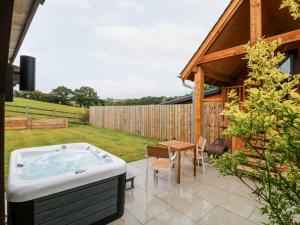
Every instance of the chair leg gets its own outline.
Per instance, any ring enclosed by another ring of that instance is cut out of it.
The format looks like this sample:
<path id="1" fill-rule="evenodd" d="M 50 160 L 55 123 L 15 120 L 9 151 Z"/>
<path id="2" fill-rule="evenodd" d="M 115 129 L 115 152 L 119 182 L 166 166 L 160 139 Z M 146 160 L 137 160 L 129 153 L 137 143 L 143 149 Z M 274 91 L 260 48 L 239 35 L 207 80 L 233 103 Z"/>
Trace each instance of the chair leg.
<path id="1" fill-rule="evenodd" d="M 146 169 L 146 188 L 148 185 L 148 166 Z"/>
<path id="2" fill-rule="evenodd" d="M 185 155 L 186 154 L 182 153 L 182 174 L 184 174 L 184 166 L 185 158 L 184 160 L 185 156 Z"/>
<path id="3" fill-rule="evenodd" d="M 202 162 L 202 167 L 204 176 L 205 174 L 205 168 L 204 155 L 203 154 L 205 153 L 202 152 L 201 156 Z"/>
<path id="4" fill-rule="evenodd" d="M 171 186 L 171 170 L 170 168 L 169 172 L 168 185 L 170 189 Z"/>

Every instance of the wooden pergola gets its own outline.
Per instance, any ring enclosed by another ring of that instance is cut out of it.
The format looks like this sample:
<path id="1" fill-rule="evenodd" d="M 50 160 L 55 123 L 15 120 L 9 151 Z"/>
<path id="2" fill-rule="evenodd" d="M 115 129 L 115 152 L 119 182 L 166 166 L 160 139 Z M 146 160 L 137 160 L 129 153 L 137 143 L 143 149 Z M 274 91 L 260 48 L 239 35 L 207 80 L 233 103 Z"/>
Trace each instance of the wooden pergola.
<path id="1" fill-rule="evenodd" d="M 44 3 L 44 0 L 1 0 L 0 3 L 0 225 L 5 225 L 5 199 L 4 194 L 5 190 L 4 183 L 5 185 L 4 176 L 4 168 L 5 163 L 4 158 L 4 124 L 5 102 L 5 79 L 7 72 L 8 66 L 13 64 L 31 23 L 39 5 Z"/>
<path id="2" fill-rule="evenodd" d="M 295 21 L 290 15 L 287 9 L 279 9 L 281 1 L 277 0 L 232 0 L 228 7 L 208 35 L 205 40 L 190 60 L 181 73 L 181 79 L 194 81 L 195 91 L 194 106 L 194 140 L 198 140 L 200 136 L 204 136 L 204 84 L 214 85 L 222 88 L 223 98 L 224 104 L 226 100 L 226 90 L 230 88 L 240 88 L 247 77 L 248 72 L 246 62 L 243 58 L 245 54 L 245 45 L 248 43 L 254 43 L 260 38 L 264 38 L 269 41 L 280 39 L 282 43 L 281 50 L 286 51 L 293 50 L 298 52 L 297 62 L 297 69 L 300 74 L 300 20 Z"/>

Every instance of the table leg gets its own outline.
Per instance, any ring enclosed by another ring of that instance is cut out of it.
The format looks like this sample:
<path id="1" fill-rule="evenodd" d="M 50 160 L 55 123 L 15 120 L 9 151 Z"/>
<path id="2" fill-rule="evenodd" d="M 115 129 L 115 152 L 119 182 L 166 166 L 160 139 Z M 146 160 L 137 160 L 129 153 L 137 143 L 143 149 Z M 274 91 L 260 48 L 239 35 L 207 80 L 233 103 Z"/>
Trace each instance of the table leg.
<path id="1" fill-rule="evenodd" d="M 194 177 L 196 177 L 197 163 L 196 152 L 196 148 L 194 148 L 194 161 L 193 159 L 194 165 Z"/>
<path id="2" fill-rule="evenodd" d="M 177 183 L 180 184 L 181 169 L 181 153 L 179 150 L 177 153 L 177 168 L 178 166 L 177 170 L 178 168 L 177 175 Z"/>

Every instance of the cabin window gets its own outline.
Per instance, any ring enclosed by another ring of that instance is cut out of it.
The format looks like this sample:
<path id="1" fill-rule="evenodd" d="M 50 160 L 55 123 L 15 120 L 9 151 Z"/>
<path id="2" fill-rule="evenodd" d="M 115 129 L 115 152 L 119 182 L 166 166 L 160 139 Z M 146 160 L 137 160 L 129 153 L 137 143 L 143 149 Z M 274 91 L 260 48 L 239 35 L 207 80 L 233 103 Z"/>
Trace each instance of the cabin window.
<path id="1" fill-rule="evenodd" d="M 297 64 L 296 66 L 297 60 L 297 53 L 295 52 L 292 52 L 288 53 L 286 58 L 281 64 L 279 67 L 280 70 L 285 73 L 296 74 L 297 72 Z"/>

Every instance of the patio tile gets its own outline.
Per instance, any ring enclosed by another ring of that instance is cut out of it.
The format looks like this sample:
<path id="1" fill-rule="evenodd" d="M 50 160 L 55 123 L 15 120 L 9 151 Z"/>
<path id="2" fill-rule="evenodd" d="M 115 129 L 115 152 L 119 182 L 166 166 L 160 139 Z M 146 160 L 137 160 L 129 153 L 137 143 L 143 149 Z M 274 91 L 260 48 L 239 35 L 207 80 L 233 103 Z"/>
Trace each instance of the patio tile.
<path id="1" fill-rule="evenodd" d="M 168 210 L 146 224 L 147 225 L 197 225 L 197 223 L 182 213 L 172 208 Z"/>
<path id="2" fill-rule="evenodd" d="M 144 224 L 170 208 L 169 206 L 148 192 L 140 188 L 136 188 L 133 190 L 128 192 L 129 194 L 126 193 L 126 202 L 125 207 L 128 211 L 130 213 L 140 222 Z M 130 194 L 129 192 L 131 192 L 131 196 Z M 129 197 L 129 201 L 127 200 Z"/>
<path id="3" fill-rule="evenodd" d="M 216 186 L 208 185 L 206 187 L 202 189 L 202 191 L 198 193 L 199 196 L 208 201 L 218 205 L 235 213 L 246 218 L 248 218 L 254 210 L 255 209 L 254 202 L 249 199 L 245 198 L 239 196 L 215 187 Z"/>
<path id="4" fill-rule="evenodd" d="M 148 182 L 146 186 L 146 176 L 145 174 L 141 175 L 137 175 L 136 178 L 135 182 L 137 186 L 146 190 L 152 194 L 154 195 L 164 191 L 170 188 L 170 186 L 168 182 L 168 173 L 163 172 L 159 172 L 157 176 L 157 177 L 154 178 L 153 173 L 153 171 L 149 171 Z M 175 180 L 173 179 L 170 181 L 172 182 L 171 185 L 175 185 Z"/>
<path id="5" fill-rule="evenodd" d="M 258 205 L 249 195 L 250 191 L 235 177 L 222 177 L 212 165 L 208 164 L 205 177 L 202 173 L 201 168 L 197 170 L 197 177 L 195 178 L 191 172 L 192 164 L 189 162 L 185 164 L 185 173 L 181 176 L 181 185 L 175 184 L 175 168 L 172 172 L 171 188 L 168 183 L 168 172 L 159 172 L 158 177 L 154 179 L 153 173 L 149 171 L 149 179 L 147 187 L 145 181 L 146 177 L 145 172 L 145 159 L 140 161 L 128 164 L 128 171 L 136 175 L 136 188 L 126 192 L 126 211 L 124 216 L 125 220 L 117 220 L 121 224 L 130 224 L 135 225 L 137 222 L 143 224 L 152 225 L 156 224 L 161 225 L 168 224 L 175 225 L 195 224 L 196 221 L 203 225 L 213 224 L 212 225 L 225 224 L 232 225 L 239 224 L 252 225 L 262 220 L 259 212 L 255 210 Z"/>
<path id="6" fill-rule="evenodd" d="M 199 220 L 199 224 L 204 225 L 255 225 L 255 223 L 248 220 L 229 211 L 218 206 L 206 215 L 206 216 Z"/>
<path id="7" fill-rule="evenodd" d="M 251 189 L 247 187 L 247 186 L 243 184 L 243 185 L 238 188 L 238 189 L 233 192 L 233 193 L 242 197 L 247 198 L 250 200 L 255 200 L 253 194 L 252 196 L 252 192 Z"/>
<path id="8" fill-rule="evenodd" d="M 126 210 L 125 211 L 123 217 L 111 223 L 108 224 L 110 225 L 141 225 L 141 223 L 136 219 Z"/>
<path id="9" fill-rule="evenodd" d="M 207 165 L 207 171 L 205 175 L 202 174 L 202 173 L 197 176 L 197 179 L 206 184 L 208 184 L 213 185 L 226 191 L 234 192 L 236 190 L 243 185 L 242 184 L 237 178 L 233 176 L 229 176 L 225 177 L 219 174 L 217 170 L 212 167 L 212 165 Z"/>
<path id="10" fill-rule="evenodd" d="M 137 175 L 135 176 L 140 175 L 141 175 L 145 173 L 145 171 L 138 167 L 134 165 L 128 164 L 127 167 L 127 171 L 131 173 Z"/>
<path id="11" fill-rule="evenodd" d="M 146 165 L 146 161 L 144 158 L 143 160 L 139 160 L 134 162 L 129 163 L 128 165 L 131 166 L 141 169 L 143 172 L 144 170 Z"/>
<path id="12" fill-rule="evenodd" d="M 157 195 L 157 197 L 165 202 L 177 210 L 183 213 L 192 219 L 196 221 L 206 214 L 215 207 L 215 205 L 205 200 L 182 189 L 177 187 L 178 188 L 174 188 L 170 191 L 166 191 Z"/>
<path id="13" fill-rule="evenodd" d="M 194 194 L 198 194 L 198 192 L 201 192 L 203 188 L 207 186 L 207 185 L 202 182 L 201 182 L 198 180 L 191 180 L 189 181 L 184 183 L 180 185 L 181 188 L 190 193 Z"/>
<path id="14" fill-rule="evenodd" d="M 252 221 L 258 224 L 261 224 L 268 221 L 268 219 L 266 215 L 261 215 L 260 210 L 259 208 L 256 208 L 249 218 Z"/>

